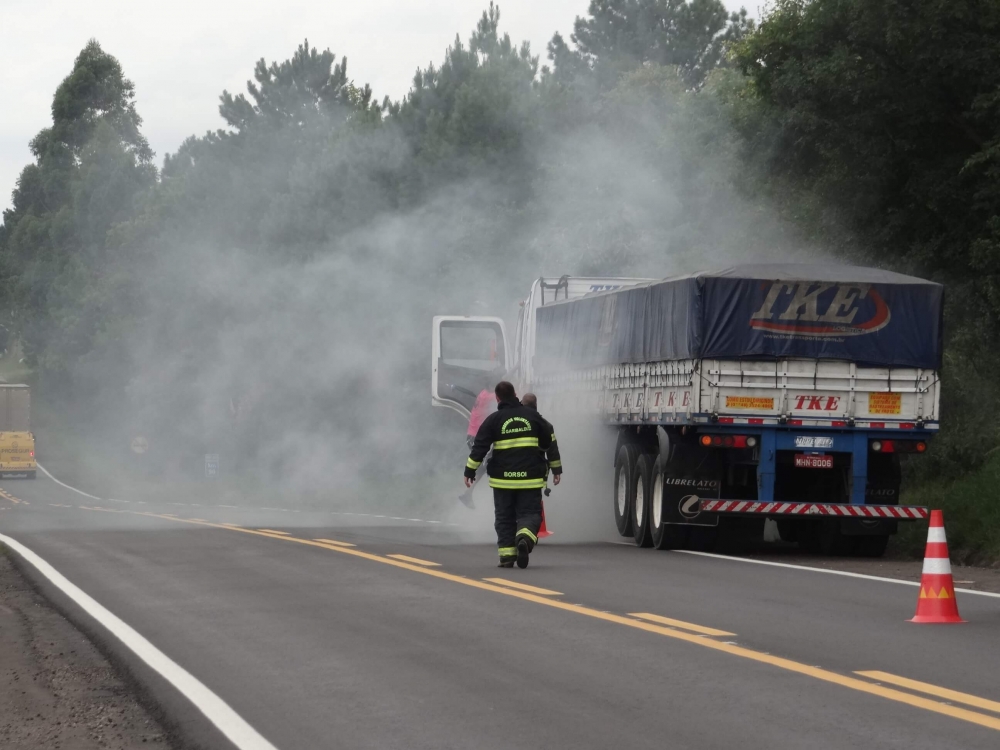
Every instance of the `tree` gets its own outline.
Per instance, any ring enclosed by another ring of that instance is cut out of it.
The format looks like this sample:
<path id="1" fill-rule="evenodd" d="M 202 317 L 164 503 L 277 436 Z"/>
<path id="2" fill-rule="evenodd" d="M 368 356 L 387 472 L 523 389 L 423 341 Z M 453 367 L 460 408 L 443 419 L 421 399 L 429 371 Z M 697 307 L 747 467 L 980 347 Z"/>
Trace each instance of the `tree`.
<path id="1" fill-rule="evenodd" d="M 530 156 L 527 145 L 537 124 L 538 102 L 534 89 L 538 68 L 538 57 L 532 55 L 528 42 L 516 47 L 507 34 L 499 34 L 500 8 L 491 2 L 488 10 L 484 11 L 466 47 L 457 36 L 440 67 L 431 66 L 416 72 L 410 92 L 400 104 L 391 108 L 391 114 L 413 145 L 422 174 L 434 182 L 490 173 L 490 180 L 509 183 L 513 197 L 523 190 L 523 178 L 530 173 Z M 428 183 L 423 178 L 410 186 L 410 195 L 426 190 Z"/>
<path id="2" fill-rule="evenodd" d="M 554 64 L 556 73 L 566 78 L 575 78 L 585 71 L 594 71 L 605 86 L 611 86 L 621 74 L 647 63 L 677 67 L 688 86 L 699 86 L 711 70 L 724 63 L 726 45 L 739 39 L 753 27 L 744 8 L 738 13 L 728 13 L 721 0 L 591 0 L 587 18 L 577 17 L 571 39 L 576 48 L 570 48 L 560 34 L 555 35 L 549 45 L 549 55 Z"/>
<path id="3" fill-rule="evenodd" d="M 23 169 L 13 195 L 13 207 L 4 212 L 4 230 L 0 238 L 0 260 L 4 272 L 4 291 L 14 311 L 15 324 L 29 359 L 48 378 L 65 386 L 70 363 L 89 352 L 116 314 L 126 314 L 118 308 L 125 296 L 109 294 L 110 286 L 119 283 L 130 249 L 107 242 L 110 228 L 134 215 L 140 197 L 156 182 L 151 149 L 140 131 L 141 119 L 135 109 L 133 84 L 126 78 L 118 61 L 91 39 L 77 58 L 72 71 L 56 90 L 52 106 L 53 125 L 41 131 L 30 143 L 35 162 Z"/>
<path id="4" fill-rule="evenodd" d="M 371 112 L 377 116 L 380 108 L 372 100 L 372 89 L 367 85 L 359 89 L 347 78 L 347 61 L 346 56 L 336 65 L 334 54 L 328 49 L 320 53 L 314 48 L 310 48 L 307 38 L 289 60 L 268 66 L 262 57 L 255 65 L 253 81 L 246 82 L 253 104 L 242 93 L 234 97 L 227 91 L 223 91 L 219 111 L 226 123 L 237 132 L 242 132 L 262 121 L 273 127 L 290 126 L 303 127 L 316 121 L 318 116 L 321 121 L 337 112 L 346 113 L 352 111 Z"/>

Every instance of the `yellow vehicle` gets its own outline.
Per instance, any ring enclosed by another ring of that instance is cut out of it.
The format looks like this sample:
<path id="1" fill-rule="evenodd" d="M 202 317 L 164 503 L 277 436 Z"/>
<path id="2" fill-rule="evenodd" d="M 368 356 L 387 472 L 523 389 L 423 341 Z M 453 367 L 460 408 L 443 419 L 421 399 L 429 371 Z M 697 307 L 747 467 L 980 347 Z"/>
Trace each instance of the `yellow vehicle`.
<path id="1" fill-rule="evenodd" d="M 0 476 L 15 475 L 34 479 L 36 475 L 35 439 L 30 430 L 30 387 L 22 384 L 0 384 Z"/>

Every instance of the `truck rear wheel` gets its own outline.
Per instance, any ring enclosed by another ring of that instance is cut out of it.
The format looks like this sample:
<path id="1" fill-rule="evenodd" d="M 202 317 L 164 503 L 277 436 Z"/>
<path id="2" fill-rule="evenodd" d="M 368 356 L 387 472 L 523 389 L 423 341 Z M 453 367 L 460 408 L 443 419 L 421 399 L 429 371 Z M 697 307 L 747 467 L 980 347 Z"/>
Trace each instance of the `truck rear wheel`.
<path id="1" fill-rule="evenodd" d="M 613 503 L 616 526 L 620 535 L 627 537 L 633 534 L 632 518 L 633 508 L 632 480 L 638 455 L 638 448 L 632 444 L 624 444 L 619 449 L 615 463 L 615 474 Z"/>
<path id="2" fill-rule="evenodd" d="M 649 454 L 641 454 L 635 464 L 635 469 L 631 484 L 632 488 L 633 508 L 632 520 L 634 541 L 637 547 L 650 547 L 653 543 L 651 533 L 650 516 L 651 502 L 653 495 L 652 482 L 653 470 L 653 462 Z"/>
<path id="3" fill-rule="evenodd" d="M 853 548 L 852 538 L 841 533 L 839 521 L 835 519 L 811 522 L 802 525 L 798 531 L 798 542 L 801 549 L 810 554 L 817 554 L 825 556 L 844 556 L 850 554 Z"/>
<path id="4" fill-rule="evenodd" d="M 884 556 L 889 541 L 890 535 L 871 535 L 853 537 L 854 547 L 853 551 L 855 555 L 862 557 L 871 557 L 878 558 Z"/>
<path id="5" fill-rule="evenodd" d="M 675 549 L 681 549 L 687 546 L 689 534 L 691 530 L 689 526 L 665 523 L 666 512 L 664 506 L 664 470 L 662 458 L 657 458 L 651 470 L 650 525 L 650 534 L 652 543 L 658 550 Z"/>

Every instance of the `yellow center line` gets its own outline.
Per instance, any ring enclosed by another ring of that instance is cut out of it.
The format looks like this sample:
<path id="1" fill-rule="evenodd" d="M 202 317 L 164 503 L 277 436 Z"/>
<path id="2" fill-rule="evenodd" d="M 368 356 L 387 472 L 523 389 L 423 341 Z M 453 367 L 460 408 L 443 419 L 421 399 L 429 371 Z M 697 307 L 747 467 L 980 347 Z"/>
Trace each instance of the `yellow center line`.
<path id="1" fill-rule="evenodd" d="M 735 633 L 699 625 L 657 615 L 648 613 L 630 613 L 630 616 L 673 627 L 688 630 L 710 636 L 735 636 Z"/>
<path id="2" fill-rule="evenodd" d="M 993 701 L 976 696 L 927 683 L 903 677 L 880 671 L 859 671 L 855 673 L 880 682 L 886 682 L 916 691 L 927 693 L 949 701 L 966 704 L 978 708 L 1000 713 L 1000 702 Z"/>
<path id="3" fill-rule="evenodd" d="M 260 531 L 266 532 L 270 534 L 275 534 L 283 536 L 289 536 L 291 535 L 287 532 L 268 529 L 260 529 Z M 198 519 L 190 519 L 193 520 L 200 520 Z"/>
<path id="4" fill-rule="evenodd" d="M 571 613 L 660 635 L 715 651 L 757 662 L 906 705 L 1000 731 L 1000 719 L 879 685 L 846 675 L 736 645 L 709 639 L 645 621 L 562 601 L 397 560 L 358 550 L 290 536 L 277 535 L 254 529 L 239 528 L 208 522 L 201 522 L 148 512 L 122 511 L 140 515 L 163 518 L 172 521 L 206 526 L 322 548 L 475 588 L 500 594 Z"/>
<path id="5" fill-rule="evenodd" d="M 440 563 L 420 559 L 401 554 L 389 554 L 387 557 L 406 562 L 412 563 L 418 565 L 430 567 L 440 567 Z"/>
<path id="6" fill-rule="evenodd" d="M 314 541 L 323 542 L 332 545 L 346 547 L 355 547 L 356 545 L 349 543 L 336 540 L 327 539 L 319 538 Z"/>
<path id="7" fill-rule="evenodd" d="M 482 580 L 516 589 L 541 595 L 552 596 L 562 596 L 562 592 L 547 589 L 511 581 L 501 578 L 485 578 Z"/>

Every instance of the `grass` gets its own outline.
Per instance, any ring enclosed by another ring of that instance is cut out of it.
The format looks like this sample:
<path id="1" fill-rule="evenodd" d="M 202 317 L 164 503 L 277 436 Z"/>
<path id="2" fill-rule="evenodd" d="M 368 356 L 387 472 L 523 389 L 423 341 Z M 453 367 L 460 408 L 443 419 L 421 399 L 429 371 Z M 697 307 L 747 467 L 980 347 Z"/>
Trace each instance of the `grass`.
<path id="1" fill-rule="evenodd" d="M 923 482 L 918 486 L 904 487 L 903 502 L 942 510 L 952 561 L 960 564 L 994 566 L 1000 565 L 1000 454 L 995 456 L 975 472 L 953 481 Z M 924 524 L 908 523 L 900 525 L 900 532 L 893 540 L 893 552 L 898 556 L 922 559 L 926 540 L 926 528 Z"/>

